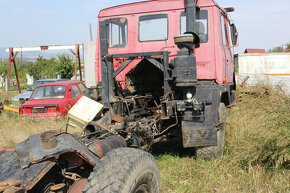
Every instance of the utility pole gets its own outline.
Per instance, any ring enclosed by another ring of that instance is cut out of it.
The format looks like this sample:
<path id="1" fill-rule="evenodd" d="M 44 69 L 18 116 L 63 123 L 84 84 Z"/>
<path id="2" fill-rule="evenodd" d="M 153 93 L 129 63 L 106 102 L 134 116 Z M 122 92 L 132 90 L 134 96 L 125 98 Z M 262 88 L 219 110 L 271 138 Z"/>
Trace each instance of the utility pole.
<path id="1" fill-rule="evenodd" d="M 90 41 L 93 41 L 92 32 L 92 27 L 90 22 L 89 26 L 90 34 Z"/>

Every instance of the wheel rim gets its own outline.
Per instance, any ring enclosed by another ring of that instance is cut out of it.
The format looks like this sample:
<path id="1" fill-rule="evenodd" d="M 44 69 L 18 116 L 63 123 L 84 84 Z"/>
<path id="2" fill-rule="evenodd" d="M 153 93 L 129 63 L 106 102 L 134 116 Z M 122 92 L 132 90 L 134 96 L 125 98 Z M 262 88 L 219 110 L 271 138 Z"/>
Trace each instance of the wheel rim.
<path id="1" fill-rule="evenodd" d="M 138 189 L 134 192 L 137 193 L 150 193 L 150 190 L 148 185 L 147 184 L 143 184 L 139 186 Z"/>

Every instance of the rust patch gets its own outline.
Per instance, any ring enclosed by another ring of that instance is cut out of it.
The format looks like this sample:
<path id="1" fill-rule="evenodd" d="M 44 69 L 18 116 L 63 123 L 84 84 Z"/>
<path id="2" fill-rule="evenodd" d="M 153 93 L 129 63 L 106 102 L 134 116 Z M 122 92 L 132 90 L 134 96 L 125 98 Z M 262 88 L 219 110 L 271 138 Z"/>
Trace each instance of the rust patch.
<path id="1" fill-rule="evenodd" d="M 99 152 L 100 159 L 101 158 L 103 157 L 103 153 L 102 148 L 99 144 L 97 144 L 93 147 Z"/>
<path id="2" fill-rule="evenodd" d="M 70 188 L 67 193 L 82 193 L 82 191 L 85 185 L 88 181 L 87 179 L 81 179 L 79 180 L 73 184 Z"/>
<path id="3" fill-rule="evenodd" d="M 14 150 L 14 148 L 12 147 L 3 147 L 5 148 L 0 148 L 0 151 L 5 152 L 6 152 Z"/>
<path id="4" fill-rule="evenodd" d="M 7 192 L 11 193 L 16 192 L 12 190 L 16 188 L 15 186 L 19 186 L 23 181 L 19 180 L 7 179 L 9 180 L 6 180 L 2 182 L 0 182 L 0 192 L 6 191 L 4 192 L 7 193 L 5 192 L 9 193 Z M 21 188 L 22 191 L 23 189 L 23 187 L 17 187 L 19 188 L 17 189 Z"/>
<path id="5" fill-rule="evenodd" d="M 81 151 L 77 151 L 75 152 L 87 161 L 87 162 L 93 166 L 95 165 L 95 161 L 88 156 L 84 153 Z"/>
<path id="6" fill-rule="evenodd" d="M 106 142 L 103 142 L 104 145 L 107 146 L 107 147 L 110 151 L 112 149 L 110 145 Z"/>
<path id="7" fill-rule="evenodd" d="M 35 179 L 28 179 L 28 184 L 30 185 L 27 185 L 26 189 L 29 190 L 33 188 L 35 184 L 39 182 L 46 174 L 55 164 L 55 162 L 51 162 L 46 166 L 42 169 L 42 170 L 37 176 Z"/>
<path id="8" fill-rule="evenodd" d="M 55 131 L 48 131 L 44 133 L 39 137 L 41 137 L 41 141 L 44 149 L 47 150 L 49 150 L 55 148 L 57 145 L 56 135 L 59 134 Z"/>
<path id="9" fill-rule="evenodd" d="M 40 46 L 41 50 L 48 50 L 48 46 Z"/>
<path id="10" fill-rule="evenodd" d="M 61 184 L 57 184 L 51 187 L 50 188 L 51 191 L 60 191 L 64 189 L 66 185 L 67 184 L 62 183 Z"/>
<path id="11" fill-rule="evenodd" d="M 122 122 L 123 121 L 123 117 L 119 115 L 112 115 L 112 120 L 116 122 Z"/>

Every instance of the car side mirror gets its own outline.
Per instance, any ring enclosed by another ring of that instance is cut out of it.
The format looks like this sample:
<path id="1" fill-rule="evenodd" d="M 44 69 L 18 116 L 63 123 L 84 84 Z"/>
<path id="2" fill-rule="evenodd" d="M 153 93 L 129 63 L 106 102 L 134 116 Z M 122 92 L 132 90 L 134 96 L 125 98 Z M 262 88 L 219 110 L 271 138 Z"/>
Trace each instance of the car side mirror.
<path id="1" fill-rule="evenodd" d="M 237 46 L 238 42 L 238 32 L 234 23 L 233 23 L 231 24 L 230 25 L 231 30 L 232 44 L 235 46 Z"/>

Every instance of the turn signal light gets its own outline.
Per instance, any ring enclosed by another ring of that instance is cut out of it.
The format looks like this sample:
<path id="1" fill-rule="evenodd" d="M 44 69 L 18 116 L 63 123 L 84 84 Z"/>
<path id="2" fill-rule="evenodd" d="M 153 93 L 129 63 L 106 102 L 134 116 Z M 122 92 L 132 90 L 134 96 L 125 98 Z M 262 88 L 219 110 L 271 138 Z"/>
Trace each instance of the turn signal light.
<path id="1" fill-rule="evenodd" d="M 234 12 L 235 10 L 235 8 L 234 7 L 230 7 L 228 8 L 224 8 L 226 12 Z"/>

